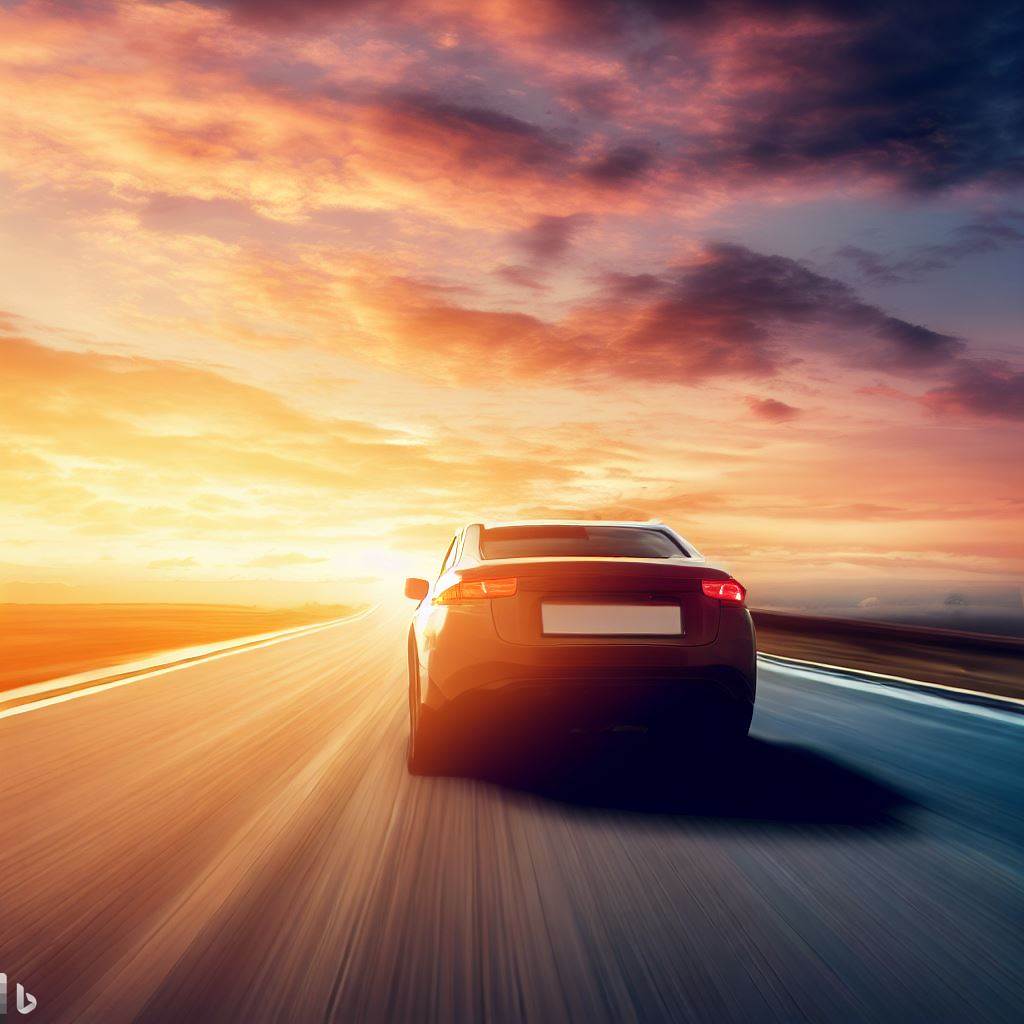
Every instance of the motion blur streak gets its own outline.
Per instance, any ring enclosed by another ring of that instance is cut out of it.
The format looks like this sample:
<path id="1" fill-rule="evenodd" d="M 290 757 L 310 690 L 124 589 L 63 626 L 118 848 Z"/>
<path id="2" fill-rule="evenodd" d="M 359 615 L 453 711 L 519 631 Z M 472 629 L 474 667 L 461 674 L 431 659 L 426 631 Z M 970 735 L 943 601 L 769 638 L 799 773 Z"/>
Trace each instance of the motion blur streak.
<path id="1" fill-rule="evenodd" d="M 358 621 L 368 612 L 362 612 L 352 616 L 323 623 L 169 651 L 122 665 L 93 670 L 29 685 L 0 693 L 0 719 L 39 710 L 56 704 L 91 696 L 97 693 L 179 671 L 184 665 L 217 660 L 248 650 L 270 646 L 340 624 Z"/>
<path id="2" fill-rule="evenodd" d="M 1010 1021 L 1018 1013 L 1023 823 L 1015 794 L 1021 767 L 1020 729 L 1009 718 L 964 714 L 955 704 L 912 705 L 872 692 L 826 686 L 782 666 L 766 666 L 741 787 L 725 780 L 679 778 L 646 778 L 609 755 L 536 779 L 414 779 L 405 775 L 405 615 L 383 609 L 361 621 L 181 670 L 158 686 L 127 686 L 2 722 L 0 965 L 34 992 L 45 1021 L 645 1020 L 756 1021 Z"/>

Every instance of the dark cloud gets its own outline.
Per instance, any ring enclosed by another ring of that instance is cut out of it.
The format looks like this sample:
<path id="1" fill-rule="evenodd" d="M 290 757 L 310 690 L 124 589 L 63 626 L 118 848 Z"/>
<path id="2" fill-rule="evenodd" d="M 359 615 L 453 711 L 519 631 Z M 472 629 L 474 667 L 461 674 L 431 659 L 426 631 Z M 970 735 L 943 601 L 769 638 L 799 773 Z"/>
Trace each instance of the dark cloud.
<path id="1" fill-rule="evenodd" d="M 938 2 L 925 4 L 903 3 L 858 6 L 830 3 L 800 5 L 836 19 L 838 29 L 819 39 L 794 37 L 753 46 L 747 58 L 753 71 L 759 64 L 780 83 L 775 88 L 743 96 L 718 158 L 728 158 L 729 150 L 755 170 L 784 172 L 839 163 L 890 177 L 911 191 L 929 191 L 983 179 L 1019 181 L 1024 177 L 1024 132 L 1021 52 L 1024 11 L 1016 0 L 984 3 Z M 768 17 L 798 5 L 750 5 Z"/>
<path id="2" fill-rule="evenodd" d="M 1010 211 L 965 224 L 955 229 L 950 239 L 945 243 L 914 247 L 901 255 L 887 255 L 854 246 L 846 246 L 836 251 L 836 257 L 851 264 L 864 279 L 877 283 L 901 283 L 919 278 L 926 273 L 946 269 L 971 256 L 998 251 L 1007 247 L 1024 243 L 1024 212 Z"/>
<path id="3" fill-rule="evenodd" d="M 440 126 L 449 128 L 459 134 L 479 130 L 500 134 L 532 141 L 544 139 L 544 133 L 535 125 L 487 107 L 453 103 L 428 94 L 408 94 L 398 99 L 397 105 L 434 121 Z"/>
<path id="4" fill-rule="evenodd" d="M 1024 4 L 1019 0 L 933 0 L 929 3 L 838 0 L 547 0 L 532 7 L 529 30 L 503 7 L 467 3 L 444 6 L 443 21 L 464 24 L 467 35 L 514 59 L 520 32 L 532 35 L 531 45 L 547 46 L 549 64 L 555 68 L 567 49 L 612 55 L 630 69 L 630 82 L 573 81 L 557 88 L 568 108 L 602 120 L 630 110 L 630 131 L 644 118 L 643 106 L 626 98 L 677 82 L 682 69 L 693 78 L 692 102 L 701 104 L 703 87 L 717 75 L 729 74 L 728 89 L 712 89 L 714 130 L 659 133 L 660 161 L 688 182 L 726 179 L 744 182 L 834 170 L 885 177 L 908 191 L 926 192 L 979 181 L 1010 183 L 1024 181 L 1024 64 Z M 384 3 L 371 0 L 302 0 L 287 4 L 264 0 L 226 0 L 237 16 L 277 32 L 307 30 L 310 19 L 358 17 L 382 38 L 414 29 L 436 32 L 440 13 L 434 4 Z M 518 159 L 547 162 L 562 148 L 537 127 L 487 109 L 422 100 L 441 131 L 474 131 L 518 139 Z M 588 180 L 604 186 L 631 186 L 653 168 L 653 151 L 602 132 L 609 150 L 577 168 Z M 486 81 L 488 66 L 481 65 L 472 78 Z M 800 19 L 799 31 L 784 31 Z"/>
<path id="5" fill-rule="evenodd" d="M 770 398 L 760 398 L 752 396 L 747 399 L 752 412 L 760 418 L 773 422 L 785 422 L 798 417 L 801 413 L 800 409 L 782 401 Z"/>
<path id="6" fill-rule="evenodd" d="M 847 284 L 820 274 L 790 258 L 763 254 L 735 244 L 711 243 L 690 260 L 658 274 L 607 274 L 598 293 L 560 322 L 463 308 L 433 297 L 411 321 L 407 310 L 400 334 L 418 347 L 428 340 L 433 359 L 451 349 L 467 374 L 480 364 L 472 353 L 486 353 L 489 372 L 498 359 L 511 377 L 530 380 L 601 378 L 687 384 L 725 376 L 752 378 L 770 376 L 813 351 L 856 365 L 897 372 L 940 371 L 952 365 L 966 346 L 962 340 L 904 320 L 862 300 Z M 756 414 L 778 421 L 795 416 L 800 411 L 767 398 L 752 406 Z"/>
<path id="7" fill-rule="evenodd" d="M 908 280 L 901 269 L 902 261 L 889 258 L 879 252 L 852 245 L 846 245 L 836 250 L 834 257 L 836 261 L 851 265 L 859 277 L 866 281 L 877 284 L 893 284 L 904 283 Z"/>
<path id="8" fill-rule="evenodd" d="M 485 106 L 455 103 L 428 93 L 407 93 L 383 98 L 380 108 L 381 115 L 390 119 L 393 127 L 405 135 L 423 135 L 448 142 L 460 161 L 474 170 L 484 165 L 494 173 L 519 173 L 526 169 L 563 174 L 572 151 L 564 141 L 534 124 Z"/>
<path id="9" fill-rule="evenodd" d="M 289 0 L 285 2 L 278 0 L 206 0 L 206 6 L 227 8 L 243 20 L 279 29 L 293 29 L 304 28 L 312 21 L 331 19 L 356 13 L 361 13 L 388 6 L 394 11 L 406 6 L 402 0 L 389 0 L 385 6 L 384 0 Z"/>
<path id="10" fill-rule="evenodd" d="M 604 118 L 611 117 L 622 105 L 618 90 L 613 82 L 602 79 L 582 79 L 570 82 L 563 86 L 561 92 L 562 101 L 571 109 L 580 111 L 595 117 Z"/>
<path id="11" fill-rule="evenodd" d="M 910 368 L 931 366 L 949 361 L 965 348 L 966 343 L 962 339 L 939 333 L 925 327 L 883 314 L 874 307 L 865 307 L 867 318 L 872 321 L 878 313 L 878 319 L 874 326 L 876 334 L 893 344 L 893 352 L 882 363 Z"/>
<path id="12" fill-rule="evenodd" d="M 925 403 L 937 412 L 1024 420 L 1024 372 L 1016 370 L 1004 363 L 968 360 L 961 360 L 955 366 L 949 383 L 929 391 L 924 397 Z"/>
<path id="13" fill-rule="evenodd" d="M 688 178 L 709 173 L 751 178 L 839 166 L 886 176 L 910 191 L 929 191 L 985 179 L 1014 183 L 1024 179 L 1024 72 L 1019 55 L 1024 47 L 1024 6 L 1017 0 L 905 2 L 826 0 L 629 0 L 602 2 L 560 0 L 556 5 L 572 28 L 562 36 L 583 42 L 600 37 L 604 46 L 634 51 L 631 64 L 647 87 L 684 59 L 690 68 L 700 60 L 714 62 L 716 41 L 729 34 L 733 24 L 755 18 L 770 31 L 753 35 L 737 61 L 751 87 L 737 79 L 730 115 L 719 131 L 703 140 L 688 138 L 678 144 L 680 169 Z M 772 32 L 802 17 L 807 19 L 799 33 Z M 636 42 L 647 39 L 642 62 L 636 59 Z"/>
<path id="14" fill-rule="evenodd" d="M 612 271 L 601 276 L 598 281 L 604 292 L 612 297 L 628 300 L 656 293 L 664 288 L 665 282 L 661 277 L 650 273 L 641 273 L 635 274 Z"/>
<path id="15" fill-rule="evenodd" d="M 631 183 L 642 176 L 653 164 L 653 155 L 651 151 L 635 145 L 622 145 L 611 150 L 603 157 L 586 167 L 584 173 L 589 179 L 603 185 L 615 186 Z"/>
<path id="16" fill-rule="evenodd" d="M 717 243 L 707 246 L 704 259 L 675 271 L 669 284 L 670 295 L 657 319 L 666 325 L 669 318 L 703 324 L 715 337 L 766 351 L 778 330 L 807 325 L 819 326 L 878 340 L 879 345 L 854 345 L 858 360 L 889 368 L 916 368 L 938 365 L 949 361 L 965 347 L 962 340 L 901 320 L 864 301 L 845 283 L 818 273 L 787 257 L 761 254 L 740 245 Z M 841 352 L 845 342 L 838 339 L 825 345 Z"/>
<path id="17" fill-rule="evenodd" d="M 575 234 L 590 221 L 586 215 L 578 214 L 561 216 L 541 216 L 525 231 L 517 233 L 512 241 L 534 261 L 552 261 L 564 257 L 569 251 Z"/>

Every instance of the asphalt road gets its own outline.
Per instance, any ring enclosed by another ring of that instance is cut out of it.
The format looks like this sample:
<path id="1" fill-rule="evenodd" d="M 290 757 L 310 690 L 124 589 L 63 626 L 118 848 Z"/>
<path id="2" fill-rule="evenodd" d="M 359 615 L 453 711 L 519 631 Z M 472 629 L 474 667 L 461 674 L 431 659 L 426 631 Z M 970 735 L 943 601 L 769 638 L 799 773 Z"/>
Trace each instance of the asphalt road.
<path id="1" fill-rule="evenodd" d="M 602 749 L 532 778 L 414 779 L 405 774 L 405 645 L 402 618 L 380 612 L 369 618 L 0 720 L 0 968 L 37 997 L 34 1021 L 688 1021 L 711 1022 L 816 1021 L 1019 1021 L 1024 993 L 1023 716 L 828 683 L 787 669 L 764 669 L 750 749 L 731 775 L 681 765 L 677 777 L 630 766 L 615 750 Z"/>

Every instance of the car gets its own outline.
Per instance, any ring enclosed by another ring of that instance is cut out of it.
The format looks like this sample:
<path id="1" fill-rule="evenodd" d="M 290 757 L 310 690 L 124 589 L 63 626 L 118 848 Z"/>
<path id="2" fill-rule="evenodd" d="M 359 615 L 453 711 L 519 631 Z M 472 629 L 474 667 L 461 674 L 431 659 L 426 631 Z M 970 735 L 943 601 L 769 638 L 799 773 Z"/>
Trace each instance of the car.
<path id="1" fill-rule="evenodd" d="M 452 536 L 435 579 L 407 578 L 404 594 L 418 603 L 408 635 L 409 695 L 408 769 L 414 774 L 446 774 L 464 757 L 474 757 L 500 748 L 526 749 L 533 739 L 608 732 L 640 733 L 660 749 L 682 753 L 692 749 L 728 751 L 748 735 L 756 692 L 755 636 L 744 587 L 725 570 L 708 562 L 692 544 L 660 522 L 519 521 L 469 524 Z"/>

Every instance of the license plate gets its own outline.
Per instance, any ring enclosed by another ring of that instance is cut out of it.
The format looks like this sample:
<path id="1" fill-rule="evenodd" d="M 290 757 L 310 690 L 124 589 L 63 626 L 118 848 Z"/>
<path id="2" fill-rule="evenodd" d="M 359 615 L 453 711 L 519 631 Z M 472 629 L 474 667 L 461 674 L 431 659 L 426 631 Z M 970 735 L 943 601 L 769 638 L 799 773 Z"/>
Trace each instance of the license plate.
<path id="1" fill-rule="evenodd" d="M 541 609 L 543 634 L 548 635 L 664 636 L 682 635 L 681 609 L 676 605 L 580 604 L 554 603 L 542 603 Z"/>

